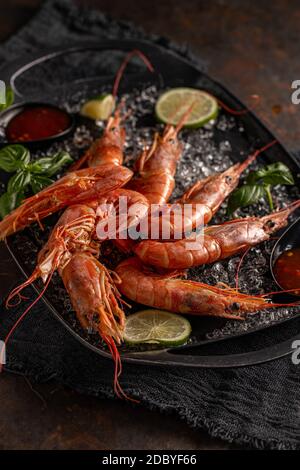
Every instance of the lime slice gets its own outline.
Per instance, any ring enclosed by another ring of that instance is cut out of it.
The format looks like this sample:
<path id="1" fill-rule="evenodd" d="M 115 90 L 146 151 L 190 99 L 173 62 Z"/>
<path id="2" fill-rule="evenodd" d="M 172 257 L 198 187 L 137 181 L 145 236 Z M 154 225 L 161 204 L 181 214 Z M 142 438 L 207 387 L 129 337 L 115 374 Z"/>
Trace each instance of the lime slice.
<path id="1" fill-rule="evenodd" d="M 191 325 L 187 319 L 179 315 L 161 310 L 150 309 L 137 312 L 127 317 L 124 334 L 124 341 L 130 344 L 149 343 L 157 343 L 169 346 L 177 346 L 186 342 L 191 333 Z"/>
<path id="2" fill-rule="evenodd" d="M 108 119 L 111 115 L 115 108 L 115 101 L 114 97 L 110 94 L 105 94 L 97 98 L 87 101 L 82 107 L 80 111 L 81 115 L 89 118 L 95 120 L 104 120 Z"/>
<path id="3" fill-rule="evenodd" d="M 203 91 L 191 88 L 174 88 L 161 95 L 156 104 L 155 110 L 157 118 L 161 121 L 168 124 L 176 125 L 180 120 L 189 107 L 193 104 L 192 109 L 185 123 L 184 127 L 197 128 L 203 125 L 209 121 L 217 117 L 218 111 L 218 104 L 216 99 L 211 95 Z"/>

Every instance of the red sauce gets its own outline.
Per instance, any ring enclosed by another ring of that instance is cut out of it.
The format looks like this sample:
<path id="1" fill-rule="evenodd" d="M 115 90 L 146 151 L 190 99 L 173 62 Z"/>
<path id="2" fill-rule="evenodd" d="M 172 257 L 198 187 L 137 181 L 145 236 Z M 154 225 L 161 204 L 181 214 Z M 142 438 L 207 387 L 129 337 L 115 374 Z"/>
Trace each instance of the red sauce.
<path id="1" fill-rule="evenodd" d="M 70 125 L 70 118 L 67 113 L 54 107 L 48 106 L 38 106 L 26 108 L 10 120 L 6 128 L 6 136 L 9 141 L 18 142 L 22 142 L 45 139 L 61 133 L 67 129 Z"/>
<path id="2" fill-rule="evenodd" d="M 300 253 L 300 248 L 295 248 L 297 249 L 288 250 L 284 252 L 280 255 L 276 261 L 274 268 L 274 273 L 278 282 L 284 290 L 295 289 L 299 289 L 299 291 L 294 292 L 295 295 L 300 295 Z"/>

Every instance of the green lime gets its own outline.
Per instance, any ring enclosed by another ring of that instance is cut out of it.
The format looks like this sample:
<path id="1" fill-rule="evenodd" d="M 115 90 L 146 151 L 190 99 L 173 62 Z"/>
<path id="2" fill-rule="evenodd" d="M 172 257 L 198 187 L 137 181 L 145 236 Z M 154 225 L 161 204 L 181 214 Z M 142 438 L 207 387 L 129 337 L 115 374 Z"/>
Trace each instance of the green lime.
<path id="1" fill-rule="evenodd" d="M 129 344 L 148 343 L 157 343 L 169 346 L 177 346 L 186 342 L 191 333 L 191 325 L 187 319 L 179 315 L 165 311 L 152 309 L 137 312 L 127 317 L 124 334 L 124 341 Z"/>
<path id="2" fill-rule="evenodd" d="M 174 88 L 162 94 L 156 103 L 155 110 L 157 118 L 161 121 L 168 124 L 176 125 L 191 105 L 193 106 L 184 126 L 186 127 L 197 128 L 203 125 L 209 121 L 217 117 L 218 111 L 218 104 L 215 98 L 207 92 L 191 88 Z"/>
<path id="3" fill-rule="evenodd" d="M 89 118 L 95 120 L 104 120 L 108 119 L 111 115 L 115 108 L 115 101 L 114 97 L 110 94 L 106 94 L 90 100 L 85 103 L 82 107 L 80 111 L 81 115 Z"/>

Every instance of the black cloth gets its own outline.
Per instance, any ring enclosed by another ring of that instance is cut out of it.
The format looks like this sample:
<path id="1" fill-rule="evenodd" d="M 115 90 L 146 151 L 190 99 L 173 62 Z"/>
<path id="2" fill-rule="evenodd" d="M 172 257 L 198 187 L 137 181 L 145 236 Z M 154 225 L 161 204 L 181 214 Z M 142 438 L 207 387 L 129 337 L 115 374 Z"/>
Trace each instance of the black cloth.
<path id="1" fill-rule="evenodd" d="M 121 382 L 123 388 L 130 395 L 140 399 L 141 405 L 164 412 L 175 412 L 192 427 L 205 429 L 213 436 L 257 448 L 300 449 L 300 409 L 299 366 L 293 365 L 291 358 L 287 357 L 263 365 L 232 369 L 195 369 L 142 366 L 125 364 Z M 9 342 L 6 370 L 24 374 L 41 382 L 52 378 L 82 393 L 104 397 L 113 398 L 112 381 L 112 362 L 101 358 L 77 342 L 40 302 L 23 321 Z M 113 20 L 101 13 L 78 7 L 68 0 L 52 0 L 46 2 L 32 21 L 0 48 L 0 62 L 11 60 L 26 52 L 32 52 L 47 47 L 68 45 L 82 40 L 131 37 L 146 38 L 144 32 L 130 24 Z M 273 340 L 281 340 L 288 330 L 282 327 L 241 341 L 251 341 L 255 347 Z M 4 337 L 9 328 L 24 310 L 24 305 L 10 310 L 1 309 L 1 337 Z M 180 47 L 162 38 L 151 36 L 151 40 L 195 60 L 186 47 Z M 295 323 L 287 328 L 296 328 Z"/>

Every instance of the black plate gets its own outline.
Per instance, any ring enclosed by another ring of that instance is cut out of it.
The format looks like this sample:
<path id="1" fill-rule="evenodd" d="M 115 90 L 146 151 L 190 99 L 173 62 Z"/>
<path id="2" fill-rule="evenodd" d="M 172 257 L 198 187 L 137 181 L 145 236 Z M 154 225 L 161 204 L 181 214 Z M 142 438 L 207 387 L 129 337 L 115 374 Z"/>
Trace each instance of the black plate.
<path id="1" fill-rule="evenodd" d="M 47 52 L 38 56 L 25 58 L 8 66 L 0 71 L 0 77 L 10 83 L 14 89 L 18 100 L 40 99 L 49 101 L 50 95 L 54 104 L 60 103 L 64 96 L 69 98 L 72 90 L 72 97 L 76 100 L 75 90 L 95 82 L 104 85 L 111 82 L 115 72 L 112 68 L 111 53 L 119 54 L 121 60 L 125 52 L 137 48 L 148 56 L 158 73 L 152 79 L 158 87 L 190 86 L 205 89 L 234 109 L 245 109 L 244 105 L 218 83 L 206 75 L 193 64 L 174 53 L 144 41 L 107 41 L 100 44 L 85 44 L 66 49 Z M 254 335 L 266 328 L 282 328 L 286 320 L 282 319 L 266 324 L 255 324 L 245 332 L 222 336 L 218 340 L 221 349 L 215 348 L 213 353 L 209 351 L 209 346 L 217 341 L 206 339 L 211 331 L 225 326 L 227 321 L 223 319 L 201 318 L 192 318 L 194 338 L 193 343 L 176 349 L 134 352 L 128 351 L 122 352 L 122 360 L 129 362 L 153 364 L 180 365 L 198 367 L 234 367 L 265 362 L 292 353 L 292 340 L 300 337 L 298 321 L 289 319 L 289 324 L 296 322 L 292 334 L 298 333 L 293 339 L 291 334 L 280 344 L 270 344 L 266 347 L 258 350 L 252 349 L 250 337 L 242 349 L 237 349 L 237 354 L 228 354 L 221 346 L 228 340 L 233 341 L 246 334 Z M 248 142 L 265 144 L 275 138 L 260 122 L 251 111 L 239 119 L 243 124 Z M 59 309 L 54 307 L 48 295 L 44 300 L 52 312 L 77 339 L 91 349 L 104 356 L 109 357 L 107 351 L 99 344 L 92 344 L 83 332 L 72 326 Z M 281 144 L 266 151 L 266 158 L 273 161 L 284 161 L 295 175 L 299 175 L 299 167 L 297 163 Z M 149 76 L 140 70 L 133 64 L 124 78 L 120 92 L 128 91 L 142 84 L 144 80 L 149 80 Z M 30 271 L 26 265 L 26 252 L 22 249 L 18 250 L 13 242 L 14 237 L 10 237 L 6 244 L 24 274 L 28 275 Z M 64 68 L 64 81 L 57 71 L 60 67 Z M 237 151 L 234 157 L 237 161 L 241 157 Z M 103 59 L 100 52 L 109 52 Z M 198 346 L 208 347 L 207 353 Z M 37 77 L 35 82 L 33 77 Z"/>

